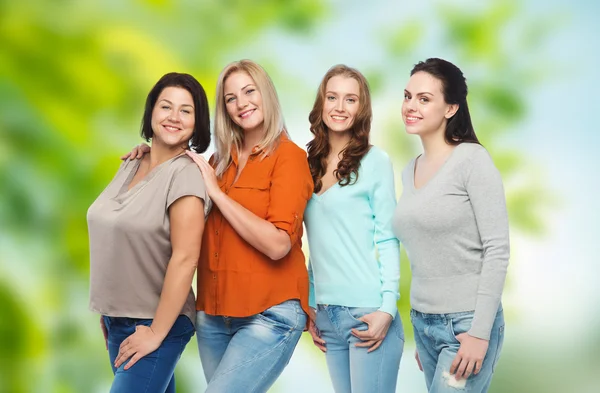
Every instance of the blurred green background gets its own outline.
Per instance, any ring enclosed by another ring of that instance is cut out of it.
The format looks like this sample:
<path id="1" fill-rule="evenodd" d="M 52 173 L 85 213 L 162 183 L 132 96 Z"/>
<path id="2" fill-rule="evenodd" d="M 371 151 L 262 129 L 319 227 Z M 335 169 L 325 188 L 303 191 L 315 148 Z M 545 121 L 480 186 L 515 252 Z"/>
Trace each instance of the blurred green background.
<path id="1" fill-rule="evenodd" d="M 403 90 L 413 64 L 428 57 L 444 57 L 462 67 L 470 87 L 469 103 L 477 132 L 503 174 L 510 214 L 512 257 L 504 298 L 507 325 L 504 351 L 490 392 L 600 392 L 600 299 L 598 179 L 600 136 L 597 125 L 600 53 L 598 20 L 600 3 L 589 1 L 479 1 L 473 0 L 425 2 L 292 0 L 155 1 L 12 1 L 0 0 L 0 392 L 108 392 L 112 374 L 96 316 L 88 311 L 88 242 L 85 216 L 87 208 L 112 177 L 119 164 L 119 156 L 141 141 L 139 127 L 145 96 L 160 76 L 169 71 L 190 72 L 205 86 L 213 104 L 216 79 L 221 68 L 230 61 L 248 57 L 263 65 L 275 81 L 292 138 L 303 147 L 310 139 L 308 117 L 319 82 L 330 66 L 343 62 L 364 71 L 373 89 L 374 119 L 372 141 L 390 153 L 394 161 L 399 196 L 401 191 L 400 172 L 409 159 L 420 151 L 419 139 L 406 136 L 400 115 Z M 332 392 L 323 357 L 305 334 L 273 392 Z M 403 253 L 400 308 L 407 336 L 397 391 L 425 393 L 423 378 L 413 359 L 414 344 L 408 317 L 410 270 Z M 205 386 L 194 338 L 177 367 L 178 392 L 201 392 Z"/>

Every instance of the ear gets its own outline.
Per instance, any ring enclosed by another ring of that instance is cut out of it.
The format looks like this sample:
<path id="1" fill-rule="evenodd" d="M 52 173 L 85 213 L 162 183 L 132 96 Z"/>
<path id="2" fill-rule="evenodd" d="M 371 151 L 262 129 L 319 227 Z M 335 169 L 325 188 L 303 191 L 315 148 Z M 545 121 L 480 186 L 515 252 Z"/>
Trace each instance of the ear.
<path id="1" fill-rule="evenodd" d="M 459 109 L 459 105 L 457 104 L 450 104 L 452 105 L 448 105 L 445 115 L 445 118 L 448 119 L 452 118 L 458 110 Z"/>

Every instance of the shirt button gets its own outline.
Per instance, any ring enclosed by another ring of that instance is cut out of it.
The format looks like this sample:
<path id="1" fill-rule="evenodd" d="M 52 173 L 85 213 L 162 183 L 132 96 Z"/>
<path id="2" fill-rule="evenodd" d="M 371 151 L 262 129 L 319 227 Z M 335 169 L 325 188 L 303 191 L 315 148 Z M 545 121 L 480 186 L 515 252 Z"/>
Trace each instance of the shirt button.
<path id="1" fill-rule="evenodd" d="M 216 280 L 216 274 L 213 274 L 213 279 Z"/>
<path id="2" fill-rule="evenodd" d="M 215 232 L 215 235 L 218 235 L 219 233 L 219 232 L 217 229 Z"/>
<path id="3" fill-rule="evenodd" d="M 218 258 L 218 253 L 214 253 L 215 258 Z"/>

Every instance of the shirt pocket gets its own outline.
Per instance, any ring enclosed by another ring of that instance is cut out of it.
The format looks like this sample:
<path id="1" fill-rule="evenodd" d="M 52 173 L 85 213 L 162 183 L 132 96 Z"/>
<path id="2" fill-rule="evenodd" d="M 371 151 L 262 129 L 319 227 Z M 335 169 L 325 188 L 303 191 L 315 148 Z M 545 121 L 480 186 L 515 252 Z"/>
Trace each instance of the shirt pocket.
<path id="1" fill-rule="evenodd" d="M 267 179 L 255 180 L 251 181 L 239 181 L 233 185 L 229 193 L 230 197 L 257 216 L 264 219 L 267 217 L 268 208 L 270 199 L 270 181 Z"/>

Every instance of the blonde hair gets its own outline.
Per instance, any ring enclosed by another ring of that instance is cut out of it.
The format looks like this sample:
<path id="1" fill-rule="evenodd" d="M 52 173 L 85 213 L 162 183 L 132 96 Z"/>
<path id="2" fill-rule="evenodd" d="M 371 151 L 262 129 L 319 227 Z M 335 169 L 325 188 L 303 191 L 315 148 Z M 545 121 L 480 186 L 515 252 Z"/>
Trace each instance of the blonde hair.
<path id="1" fill-rule="evenodd" d="M 264 135 L 258 145 L 258 150 L 261 154 L 261 160 L 274 150 L 282 133 L 288 136 L 285 126 L 280 104 L 273 82 L 263 68 L 253 61 L 245 59 L 228 64 L 219 75 L 216 91 L 216 108 L 214 122 L 214 130 L 216 149 L 215 161 L 216 167 L 216 176 L 221 177 L 231 163 L 231 151 L 234 146 L 239 155 L 244 139 L 244 130 L 232 120 L 227 111 L 224 95 L 224 83 L 229 76 L 237 72 L 243 72 L 249 75 L 253 80 L 262 97 L 262 111 L 264 118 Z"/>

